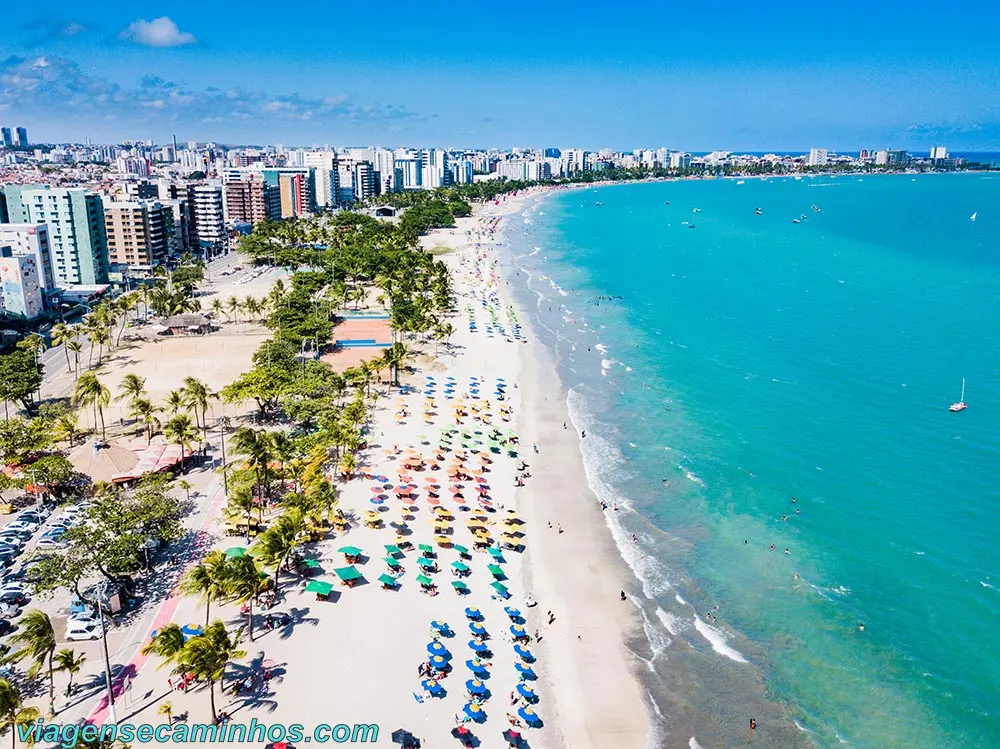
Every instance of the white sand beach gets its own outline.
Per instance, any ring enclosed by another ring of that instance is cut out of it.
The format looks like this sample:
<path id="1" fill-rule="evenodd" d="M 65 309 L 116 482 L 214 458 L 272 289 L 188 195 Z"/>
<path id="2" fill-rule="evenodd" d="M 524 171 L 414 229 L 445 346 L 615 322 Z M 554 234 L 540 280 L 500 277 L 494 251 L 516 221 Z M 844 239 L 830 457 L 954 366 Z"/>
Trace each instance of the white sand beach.
<path id="1" fill-rule="evenodd" d="M 451 731 L 461 724 L 483 749 L 507 748 L 503 733 L 523 708 L 534 709 L 541 727 L 518 726 L 525 748 L 644 747 L 649 719 L 625 639 L 639 627 L 633 606 L 619 599 L 627 573 L 606 529 L 597 500 L 586 486 L 577 435 L 568 421 L 565 396 L 552 367 L 511 304 L 493 247 L 496 221 L 520 208 L 517 196 L 425 238 L 425 246 L 452 250 L 439 256 L 453 271 L 458 311 L 452 322 L 456 330 L 448 345 L 424 344 L 402 391 L 381 384 L 364 459 L 368 476 L 337 484 L 341 508 L 351 520 L 349 528 L 305 549 L 321 568 L 310 577 L 334 584 L 328 601 L 306 591 L 307 578 L 291 574 L 281 576 L 282 599 L 269 613 L 286 614 L 289 624 L 264 632 L 258 615 L 254 642 L 244 641 L 247 657 L 228 668 L 225 694 L 215 703 L 237 722 L 327 724 L 379 724 L 379 746 L 391 746 L 390 734 L 400 728 L 410 732 L 426 747 L 460 746 Z M 189 723 L 211 722 L 206 688 L 172 691 L 158 661 L 137 654 L 152 629 L 165 623 L 204 623 L 204 603 L 174 594 L 115 638 L 113 660 L 131 665 L 136 673 L 118 709 L 118 720 L 158 723 L 164 700 Z M 219 521 L 223 497 L 217 478 L 200 482 L 202 510 L 189 522 L 202 533 L 202 549 L 246 546 L 242 538 L 224 538 Z M 447 672 L 436 681 L 445 694 L 433 697 L 418 673 L 435 639 L 449 652 Z M 485 695 L 476 719 L 463 722 L 475 651 L 484 645 Z M 363 584 L 346 587 L 333 570 L 346 567 L 344 546 L 360 548 Z M 486 537 L 494 542 L 517 533 L 525 551 L 504 550 L 497 558 L 474 545 Z M 419 585 L 421 544 L 433 547 L 432 595 Z M 89 700 L 66 712 L 64 719 L 88 717 L 102 723 L 109 715 Z M 237 627 L 247 620 L 233 605 L 212 607 L 212 616 Z M 468 607 L 481 611 L 478 624 L 490 635 L 480 646 L 472 637 Z M 522 621 L 530 657 L 517 655 L 512 625 Z M 100 664 L 99 643 L 82 644 L 91 671 Z M 385 547 L 403 539 L 413 547 L 395 555 Z M 393 590 L 384 589 L 378 578 L 386 573 L 398 577 Z M 233 697 L 232 686 L 249 676 L 248 689 Z M 451 584 L 461 578 L 470 592 L 461 596 Z M 445 622 L 454 635 L 442 635 L 431 622 Z M 456 577 L 453 562 L 468 566 L 467 577 Z M 155 363 L 141 372 L 159 384 Z M 494 581 L 509 589 L 509 600 L 499 596 Z M 524 619 L 513 620 L 506 607 L 518 608 Z M 528 472 L 522 487 L 515 486 L 518 474 Z M 373 528 L 365 521 L 376 514 L 381 521 Z M 387 558 L 394 557 L 401 570 L 392 571 Z M 520 684 L 529 697 L 515 693 Z"/>

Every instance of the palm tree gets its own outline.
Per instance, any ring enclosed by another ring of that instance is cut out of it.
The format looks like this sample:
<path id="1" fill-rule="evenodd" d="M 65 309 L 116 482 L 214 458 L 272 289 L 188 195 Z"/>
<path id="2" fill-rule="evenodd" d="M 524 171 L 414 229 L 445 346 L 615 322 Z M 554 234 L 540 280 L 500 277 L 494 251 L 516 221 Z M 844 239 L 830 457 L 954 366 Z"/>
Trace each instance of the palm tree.
<path id="1" fill-rule="evenodd" d="M 85 655 L 82 654 L 78 656 L 71 648 L 65 648 L 60 650 L 55 654 L 54 659 L 57 671 L 66 671 L 69 675 L 69 680 L 66 690 L 67 697 L 72 693 L 73 681 L 73 676 L 80 672 L 82 666 L 87 659 Z"/>
<path id="2" fill-rule="evenodd" d="M 119 387 L 119 394 L 117 400 L 123 400 L 127 399 L 134 402 L 136 400 L 145 397 L 147 393 L 145 388 L 146 378 L 137 375 L 133 373 L 128 373 L 123 377 Z"/>
<path id="3" fill-rule="evenodd" d="M 189 481 L 182 479 L 174 482 L 175 486 L 181 490 L 185 491 L 186 497 L 187 502 L 190 502 L 190 491 L 193 486 Z"/>
<path id="4" fill-rule="evenodd" d="M 212 302 L 210 306 L 211 311 L 217 320 L 224 312 L 224 308 L 222 300 L 220 298 L 216 297 Z"/>
<path id="5" fill-rule="evenodd" d="M 238 660 L 246 656 L 246 652 L 238 649 L 239 638 L 230 636 L 223 623 L 217 620 L 207 627 L 204 635 L 191 638 L 182 651 L 181 658 L 184 669 L 204 681 L 208 681 L 210 685 L 210 704 L 214 724 L 218 720 L 215 704 L 214 684 L 224 678 L 226 665 L 232 661 Z"/>
<path id="6" fill-rule="evenodd" d="M 261 509 L 263 505 L 257 502 L 249 486 L 239 486 L 231 488 L 224 514 L 230 519 L 246 520 L 246 539 L 249 543 L 250 535 L 250 527 L 253 517 L 253 513 Z"/>
<path id="7" fill-rule="evenodd" d="M 77 333 L 72 327 L 64 323 L 56 323 L 51 330 L 51 338 L 53 346 L 63 345 L 67 364 L 67 369 L 72 371 L 72 366 L 69 354 L 70 354 L 70 349 L 64 345 L 71 340 L 75 340 Z"/>
<path id="8" fill-rule="evenodd" d="M 163 434 L 168 442 L 179 445 L 181 450 L 181 459 L 180 463 L 182 470 L 185 462 L 185 449 L 190 447 L 191 442 L 198 438 L 198 433 L 187 414 L 176 414 L 163 426 Z"/>
<path id="9" fill-rule="evenodd" d="M 357 467 L 357 458 L 352 453 L 346 452 L 340 459 L 339 467 L 346 483 L 353 475 Z"/>
<path id="10" fill-rule="evenodd" d="M 266 589 L 266 578 L 261 578 L 261 572 L 254 558 L 248 555 L 244 555 L 230 560 L 227 570 L 227 592 L 237 603 L 248 603 L 248 628 L 250 642 L 254 641 L 253 618 L 253 604 L 259 594 Z"/>
<path id="11" fill-rule="evenodd" d="M 79 357 L 82 350 L 82 343 L 76 338 L 72 338 L 67 340 L 64 345 L 67 352 L 72 352 L 74 356 L 74 361 L 75 365 L 73 369 L 75 377 L 79 377 L 80 365 Z"/>
<path id="12" fill-rule="evenodd" d="M 254 472 L 257 489 L 257 496 L 260 501 L 264 501 L 264 483 L 268 476 L 270 462 L 273 456 L 271 439 L 265 429 L 257 430 L 247 427 L 241 427 L 233 435 L 230 440 L 230 446 L 233 454 L 246 456 L 244 460 L 245 465 Z"/>
<path id="13" fill-rule="evenodd" d="M 146 432 L 147 440 L 148 445 L 151 441 L 154 431 L 160 428 L 161 424 L 156 415 L 162 411 L 162 409 L 154 405 L 148 400 L 144 398 L 138 398 L 131 403 L 129 411 L 129 417 L 134 419 L 143 425 Z"/>
<path id="14" fill-rule="evenodd" d="M 19 623 L 19 631 L 10 638 L 10 642 L 23 646 L 10 656 L 11 660 L 19 661 L 29 659 L 33 662 L 26 673 L 33 678 L 47 665 L 49 685 L 49 713 L 54 713 L 54 698 L 53 658 L 57 644 L 56 638 L 49 615 L 38 609 L 33 609 L 24 615 Z"/>
<path id="15" fill-rule="evenodd" d="M 73 447 L 75 440 L 80 434 L 78 423 L 78 418 L 76 412 L 68 412 L 60 415 L 52 426 L 52 433 L 57 441 L 65 440 L 69 443 L 69 447 Z"/>
<path id="16" fill-rule="evenodd" d="M 9 729 L 11 734 L 12 749 L 16 749 L 16 741 L 18 734 L 18 728 L 36 722 L 41 715 L 35 707 L 23 707 L 23 698 L 18 688 L 5 678 L 0 678 L 0 730 Z"/>
<path id="17" fill-rule="evenodd" d="M 172 704 L 169 700 L 160 705 L 157 711 L 158 715 L 166 715 L 167 726 L 172 724 Z"/>
<path id="18" fill-rule="evenodd" d="M 183 382 L 182 394 L 186 406 L 194 411 L 197 423 L 200 410 L 200 425 L 203 433 L 204 441 L 208 442 L 207 427 L 207 411 L 210 400 L 217 399 L 217 394 L 212 392 L 205 383 L 192 376 L 186 376 Z"/>
<path id="19" fill-rule="evenodd" d="M 141 653 L 145 655 L 155 654 L 164 661 L 156 668 L 161 668 L 168 664 L 177 662 L 185 644 L 185 636 L 180 626 L 175 623 L 170 623 L 159 629 L 151 641 L 141 648 Z"/>
<path id="20" fill-rule="evenodd" d="M 165 402 L 165 409 L 168 410 L 173 415 L 177 414 L 186 407 L 184 393 L 180 388 L 169 392 Z"/>
<path id="21" fill-rule="evenodd" d="M 96 375 L 92 372 L 88 372 L 78 378 L 75 387 L 73 397 L 73 402 L 78 405 L 93 406 L 95 418 L 94 425 L 96 429 L 99 417 L 102 439 L 106 436 L 103 414 L 103 409 L 111 402 L 111 393 L 108 387 L 99 381 Z"/>
<path id="22" fill-rule="evenodd" d="M 281 568 L 286 565 L 289 558 L 300 543 L 300 536 L 305 530 L 305 522 L 304 517 L 300 510 L 292 508 L 282 514 L 254 543 L 254 548 L 259 551 L 261 560 L 266 564 L 275 567 L 275 592 L 279 591 L 279 576 Z"/>
<path id="23" fill-rule="evenodd" d="M 180 584 L 180 591 L 186 595 L 198 596 L 205 600 L 206 606 L 205 622 L 208 627 L 211 603 L 227 596 L 227 557 L 220 551 L 213 551 L 208 554 L 196 565 L 188 570 L 182 578 Z"/>
<path id="24" fill-rule="evenodd" d="M 237 314 L 241 305 L 240 300 L 235 296 L 231 296 L 226 302 L 226 306 L 227 314 L 228 312 L 237 323 L 238 321 L 238 316 Z"/>

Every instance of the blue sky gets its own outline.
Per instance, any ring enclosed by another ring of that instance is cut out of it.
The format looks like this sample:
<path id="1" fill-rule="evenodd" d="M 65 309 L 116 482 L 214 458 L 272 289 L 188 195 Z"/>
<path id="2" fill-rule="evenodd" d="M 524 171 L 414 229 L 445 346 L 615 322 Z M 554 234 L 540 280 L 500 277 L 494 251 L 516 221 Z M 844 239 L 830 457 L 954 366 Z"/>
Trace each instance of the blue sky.
<path id="1" fill-rule="evenodd" d="M 688 150 L 800 150 L 820 146 L 843 150 L 889 146 L 923 150 L 936 143 L 958 150 L 1000 150 L 1000 49 L 991 32 L 1000 22 L 1000 4 L 984 2 L 810 2 L 703 0 L 689 4 L 627 0 L 611 4 L 543 0 L 496 3 L 439 2 L 321 3 L 226 3 L 177 0 L 164 5 L 56 1 L 39 5 L 8 2 L 0 25 L 0 124 L 27 126 L 34 141 L 114 141 L 133 137 L 246 143 L 480 146 L 666 147 Z"/>

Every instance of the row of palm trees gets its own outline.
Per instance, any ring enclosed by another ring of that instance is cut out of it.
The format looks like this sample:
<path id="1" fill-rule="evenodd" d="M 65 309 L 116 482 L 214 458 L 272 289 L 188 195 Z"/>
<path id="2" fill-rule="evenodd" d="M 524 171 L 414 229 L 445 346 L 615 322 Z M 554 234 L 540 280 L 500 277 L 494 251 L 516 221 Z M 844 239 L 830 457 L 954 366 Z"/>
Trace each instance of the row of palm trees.
<path id="1" fill-rule="evenodd" d="M 246 315 L 247 320 L 260 320 L 262 315 L 266 313 L 272 306 L 271 301 L 267 298 L 258 299 L 252 296 L 247 296 L 241 299 L 234 295 L 224 301 L 220 298 L 215 298 L 210 307 L 217 320 L 220 315 L 225 315 L 229 322 L 240 322 L 240 312 Z"/>
<path id="2" fill-rule="evenodd" d="M 79 673 L 86 659 L 84 655 L 78 654 L 70 648 L 57 649 L 57 639 L 51 620 L 47 614 L 36 608 L 24 614 L 19 623 L 19 631 L 10 638 L 12 643 L 21 647 L 3 657 L 4 662 L 30 661 L 26 674 L 29 678 L 36 678 L 44 669 L 47 673 L 49 697 L 49 714 L 54 713 L 55 696 L 54 673 L 64 672 L 70 675 L 65 694 L 72 694 L 74 676 Z M 0 679 L 0 726 L 13 726 L 22 722 L 26 712 L 34 712 L 34 718 L 38 718 L 38 711 L 33 708 L 22 708 L 19 691 L 5 679 Z"/>

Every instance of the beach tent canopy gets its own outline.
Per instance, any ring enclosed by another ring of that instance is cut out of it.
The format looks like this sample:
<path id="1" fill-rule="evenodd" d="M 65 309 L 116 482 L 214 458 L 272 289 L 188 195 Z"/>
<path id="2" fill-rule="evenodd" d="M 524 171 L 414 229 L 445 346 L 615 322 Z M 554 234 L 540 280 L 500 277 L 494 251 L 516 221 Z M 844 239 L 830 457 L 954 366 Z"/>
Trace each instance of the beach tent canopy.
<path id="1" fill-rule="evenodd" d="M 225 551 L 225 556 L 232 558 L 242 557 L 247 553 L 247 549 L 244 547 L 231 547 Z"/>
<path id="2" fill-rule="evenodd" d="M 387 557 L 383 559 L 389 567 L 396 568 L 400 567 L 401 565 L 399 561 L 391 557 Z"/>
<path id="3" fill-rule="evenodd" d="M 457 570 L 462 571 L 468 571 L 469 567 L 465 564 L 459 561 L 451 562 L 451 567 Z"/>
<path id="4" fill-rule="evenodd" d="M 456 580 L 451 583 L 453 588 L 458 591 L 465 592 L 469 590 L 467 585 L 462 581 Z"/>
<path id="5" fill-rule="evenodd" d="M 429 568 L 435 566 L 435 561 L 426 557 L 420 557 L 417 561 L 418 565 L 424 568 Z"/>
<path id="6" fill-rule="evenodd" d="M 433 585 L 433 580 L 429 578 L 424 575 L 418 575 L 416 578 L 417 583 L 424 586 L 429 586 Z"/>
<path id="7" fill-rule="evenodd" d="M 327 582 L 318 580 L 310 580 L 306 586 L 305 591 L 322 595 L 328 595 L 333 589 L 333 585 Z"/>
<path id="8" fill-rule="evenodd" d="M 399 554 L 403 552 L 398 546 L 391 544 L 385 544 L 385 551 L 389 554 Z"/>
<path id="9" fill-rule="evenodd" d="M 351 546 L 340 547 L 339 552 L 349 556 L 359 556 L 362 554 L 362 550 L 356 547 Z"/>
<path id="10" fill-rule="evenodd" d="M 386 585 L 392 586 L 396 586 L 396 579 L 391 576 L 387 574 L 383 574 L 379 576 L 378 581 Z"/>
<path id="11" fill-rule="evenodd" d="M 495 580 L 491 585 L 501 596 L 505 597 L 509 597 L 509 592 L 507 588 L 501 583 Z"/>
<path id="12" fill-rule="evenodd" d="M 418 548 L 421 552 L 429 554 L 433 554 L 434 550 L 432 546 L 425 544 L 418 544 Z"/>
<path id="13" fill-rule="evenodd" d="M 345 582 L 361 579 L 364 575 L 352 565 L 351 566 L 340 568 L 336 568 L 334 571 L 340 579 Z"/>
<path id="14" fill-rule="evenodd" d="M 320 562 L 315 559 L 306 559 L 300 564 L 304 567 L 311 569 L 320 569 Z"/>
<path id="15" fill-rule="evenodd" d="M 491 564 L 487 566 L 491 574 L 495 577 L 504 577 L 505 575 L 503 569 L 499 565 Z"/>
<path id="16" fill-rule="evenodd" d="M 468 548 L 463 546 L 456 544 L 452 547 L 462 555 L 468 555 Z"/>

